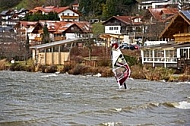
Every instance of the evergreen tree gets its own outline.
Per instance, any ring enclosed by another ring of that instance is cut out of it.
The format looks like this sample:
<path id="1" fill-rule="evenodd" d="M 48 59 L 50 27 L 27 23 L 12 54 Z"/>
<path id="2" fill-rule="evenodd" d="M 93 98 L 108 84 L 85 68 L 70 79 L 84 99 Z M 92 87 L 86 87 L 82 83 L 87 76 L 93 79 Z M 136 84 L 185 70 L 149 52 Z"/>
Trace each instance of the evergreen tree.
<path id="1" fill-rule="evenodd" d="M 49 43 L 50 41 L 49 33 L 48 30 L 46 22 L 43 28 L 42 40 L 42 44 Z"/>
<path id="2" fill-rule="evenodd" d="M 29 55 L 29 45 L 30 47 L 29 42 L 29 37 L 27 33 L 26 44 L 25 42 L 26 54 L 26 59 L 28 59 Z"/>
<path id="3" fill-rule="evenodd" d="M 29 15 L 30 14 L 26 14 L 23 20 L 29 21 L 33 21 L 46 20 L 60 20 L 57 13 L 55 12 L 50 12 L 47 14 L 36 13 Z"/>
<path id="4" fill-rule="evenodd" d="M 49 12 L 47 16 L 48 18 L 48 20 L 60 20 L 57 13 L 55 12 Z"/>

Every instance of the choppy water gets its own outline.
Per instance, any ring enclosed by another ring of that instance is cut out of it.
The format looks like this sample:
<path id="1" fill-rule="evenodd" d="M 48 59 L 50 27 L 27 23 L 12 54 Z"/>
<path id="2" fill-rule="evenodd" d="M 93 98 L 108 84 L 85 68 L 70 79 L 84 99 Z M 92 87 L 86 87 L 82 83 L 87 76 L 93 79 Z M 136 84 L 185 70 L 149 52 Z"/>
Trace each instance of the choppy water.
<path id="1" fill-rule="evenodd" d="M 78 76 L 62 74 L 53 74 L 35 73 L 23 72 L 1 71 L 0 74 L 0 126 L 190 126 L 190 82 L 172 83 L 148 81 L 149 80 L 136 80 L 130 79 L 126 81 L 130 89 L 126 90 L 119 90 L 114 78 L 109 78 L 85 76 Z"/>

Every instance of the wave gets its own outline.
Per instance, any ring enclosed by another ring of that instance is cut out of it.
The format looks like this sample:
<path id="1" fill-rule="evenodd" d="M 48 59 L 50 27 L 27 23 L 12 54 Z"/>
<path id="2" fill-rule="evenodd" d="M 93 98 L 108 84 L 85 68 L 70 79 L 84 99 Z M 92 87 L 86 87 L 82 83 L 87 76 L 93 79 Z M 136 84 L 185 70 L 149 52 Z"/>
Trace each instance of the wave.
<path id="1" fill-rule="evenodd" d="M 110 113 L 115 112 L 117 112 L 115 113 L 125 111 L 129 112 L 133 112 L 139 110 L 151 110 L 153 109 L 161 106 L 170 107 L 182 109 L 190 109 L 190 103 L 186 101 L 181 101 L 183 102 L 166 102 L 162 103 L 152 102 L 144 104 L 131 106 L 127 106 L 120 108 L 114 108 L 107 110 L 103 111 L 105 112 L 109 112 L 107 113 L 112 112 Z"/>
<path id="2" fill-rule="evenodd" d="M 176 108 L 183 109 L 190 109 L 190 103 L 186 101 L 181 101 L 183 102 L 179 102 L 179 104 L 175 106 Z"/>
<path id="3" fill-rule="evenodd" d="M 104 122 L 106 123 L 101 123 L 100 126 L 119 126 L 123 124 L 120 122 Z"/>
<path id="4" fill-rule="evenodd" d="M 56 74 L 51 74 L 40 76 L 42 77 L 46 77 L 44 78 L 49 77 L 54 77 L 59 75 L 55 73 Z"/>
<path id="5" fill-rule="evenodd" d="M 176 84 L 190 84 L 190 81 L 185 81 L 183 82 L 179 82 Z"/>
<path id="6" fill-rule="evenodd" d="M 167 107 L 172 107 L 182 109 L 190 109 L 190 103 L 186 101 L 183 101 L 179 102 L 166 102 L 162 104 Z"/>

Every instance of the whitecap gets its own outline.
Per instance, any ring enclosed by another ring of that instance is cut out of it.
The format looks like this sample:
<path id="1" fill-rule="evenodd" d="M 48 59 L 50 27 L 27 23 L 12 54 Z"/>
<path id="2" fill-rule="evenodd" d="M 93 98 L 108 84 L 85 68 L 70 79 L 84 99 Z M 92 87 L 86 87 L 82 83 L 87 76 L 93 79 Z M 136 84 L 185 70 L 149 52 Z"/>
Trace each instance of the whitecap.
<path id="1" fill-rule="evenodd" d="M 123 109 L 121 108 L 115 108 L 116 111 L 119 112 Z"/>
<path id="2" fill-rule="evenodd" d="M 134 81 L 134 79 L 130 77 L 130 78 L 127 79 Z"/>
<path id="3" fill-rule="evenodd" d="M 96 74 L 92 76 L 101 77 L 101 74 L 99 73 Z"/>
<path id="4" fill-rule="evenodd" d="M 70 95 L 72 93 L 62 93 L 65 95 Z"/>
<path id="5" fill-rule="evenodd" d="M 180 102 L 176 105 L 175 106 L 176 108 L 183 109 L 190 109 L 190 103 L 186 101 L 181 101 L 183 102 Z"/>
<path id="6" fill-rule="evenodd" d="M 107 123 L 102 123 L 102 125 L 106 126 L 110 126 L 121 125 L 123 123 L 119 122 L 105 122 Z"/>
<path id="7" fill-rule="evenodd" d="M 48 75 L 44 75 L 40 77 L 54 77 L 59 75 L 55 74 L 50 74 Z"/>
<path id="8" fill-rule="evenodd" d="M 176 84 L 190 84 L 190 81 L 185 81 L 183 82 L 179 82 Z"/>

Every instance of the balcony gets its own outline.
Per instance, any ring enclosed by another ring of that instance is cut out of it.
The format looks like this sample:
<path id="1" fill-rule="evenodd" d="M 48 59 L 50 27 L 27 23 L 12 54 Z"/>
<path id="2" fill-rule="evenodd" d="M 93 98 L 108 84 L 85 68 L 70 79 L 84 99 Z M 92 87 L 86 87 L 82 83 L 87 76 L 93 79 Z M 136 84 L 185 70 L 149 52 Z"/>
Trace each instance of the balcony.
<path id="1" fill-rule="evenodd" d="M 56 36 L 55 38 L 54 36 L 54 41 L 56 41 L 65 40 L 66 38 L 67 37 Z"/>
<path id="2" fill-rule="evenodd" d="M 42 37 L 35 37 L 34 41 L 42 41 Z"/>
<path id="3" fill-rule="evenodd" d="M 175 42 L 178 43 L 190 42 L 190 33 L 179 33 L 181 34 L 177 34 L 173 35 L 175 39 Z"/>
<path id="4" fill-rule="evenodd" d="M 80 17 L 78 16 L 74 16 L 62 15 L 61 18 L 64 19 L 76 19 Z"/>

